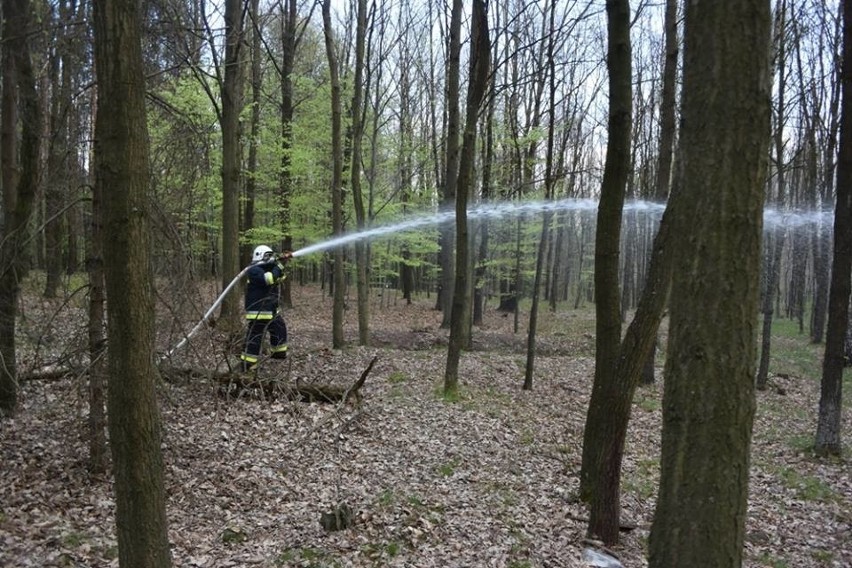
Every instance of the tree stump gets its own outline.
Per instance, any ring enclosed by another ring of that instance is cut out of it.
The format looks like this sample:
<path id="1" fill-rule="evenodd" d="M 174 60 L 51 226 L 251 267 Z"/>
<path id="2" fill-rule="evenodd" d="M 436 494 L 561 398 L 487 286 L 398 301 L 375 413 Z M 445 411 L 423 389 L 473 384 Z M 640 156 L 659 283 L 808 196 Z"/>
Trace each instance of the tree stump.
<path id="1" fill-rule="evenodd" d="M 344 530 L 352 526 L 354 517 L 351 507 L 345 503 L 341 503 L 328 512 L 321 513 L 320 522 L 321 526 L 328 532 Z"/>

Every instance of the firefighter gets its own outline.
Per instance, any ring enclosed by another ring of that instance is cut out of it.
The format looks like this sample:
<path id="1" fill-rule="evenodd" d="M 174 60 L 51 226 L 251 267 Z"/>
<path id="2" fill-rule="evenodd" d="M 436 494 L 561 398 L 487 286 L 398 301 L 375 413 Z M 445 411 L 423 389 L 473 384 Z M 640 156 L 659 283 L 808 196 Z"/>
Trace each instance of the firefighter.
<path id="1" fill-rule="evenodd" d="M 247 329 L 241 361 L 242 372 L 248 372 L 255 369 L 260 357 L 264 336 L 268 330 L 270 341 L 270 357 L 283 360 L 287 355 L 287 327 L 278 307 L 278 284 L 285 279 L 284 266 L 292 257 L 292 253 L 288 252 L 276 255 L 271 248 L 265 245 L 261 245 L 254 248 L 251 265 L 247 271 L 247 283 L 245 291 L 245 306 Z"/>

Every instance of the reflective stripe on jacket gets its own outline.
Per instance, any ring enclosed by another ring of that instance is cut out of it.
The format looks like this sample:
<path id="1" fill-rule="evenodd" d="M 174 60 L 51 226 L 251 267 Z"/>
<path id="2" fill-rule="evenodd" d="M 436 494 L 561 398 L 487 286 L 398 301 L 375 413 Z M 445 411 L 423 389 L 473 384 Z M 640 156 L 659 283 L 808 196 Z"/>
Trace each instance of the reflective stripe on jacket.
<path id="1" fill-rule="evenodd" d="M 278 313 L 278 283 L 283 279 L 284 275 L 282 268 L 277 262 L 253 265 L 247 272 L 247 281 L 245 293 L 245 305 L 246 319 L 255 320 L 271 320 Z"/>

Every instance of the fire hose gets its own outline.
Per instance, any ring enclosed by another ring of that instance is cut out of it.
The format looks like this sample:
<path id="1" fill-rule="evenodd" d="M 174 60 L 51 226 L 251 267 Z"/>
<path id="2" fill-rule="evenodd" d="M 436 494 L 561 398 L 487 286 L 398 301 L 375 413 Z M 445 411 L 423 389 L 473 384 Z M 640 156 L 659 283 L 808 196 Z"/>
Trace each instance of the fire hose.
<path id="1" fill-rule="evenodd" d="M 202 318 L 175 346 L 160 357 L 162 359 L 168 358 L 186 344 L 202 327 L 221 304 L 224 299 L 254 264 L 250 264 L 241 270 L 225 288 L 219 296 L 211 306 L 205 313 Z M 289 258 L 295 255 L 289 252 L 282 255 L 285 258 Z"/>

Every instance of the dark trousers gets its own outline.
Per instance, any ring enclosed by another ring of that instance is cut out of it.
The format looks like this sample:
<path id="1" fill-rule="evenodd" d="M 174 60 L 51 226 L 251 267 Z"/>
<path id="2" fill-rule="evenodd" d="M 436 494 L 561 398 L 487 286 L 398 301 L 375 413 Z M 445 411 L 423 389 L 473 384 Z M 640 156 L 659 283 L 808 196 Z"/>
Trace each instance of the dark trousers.
<path id="1" fill-rule="evenodd" d="M 240 358 L 250 364 L 256 364 L 260 357 L 264 336 L 267 331 L 269 332 L 271 349 L 272 353 L 285 351 L 287 342 L 287 328 L 283 319 L 280 315 L 276 315 L 272 320 L 248 320 L 248 326 L 245 341 L 243 354 Z"/>

